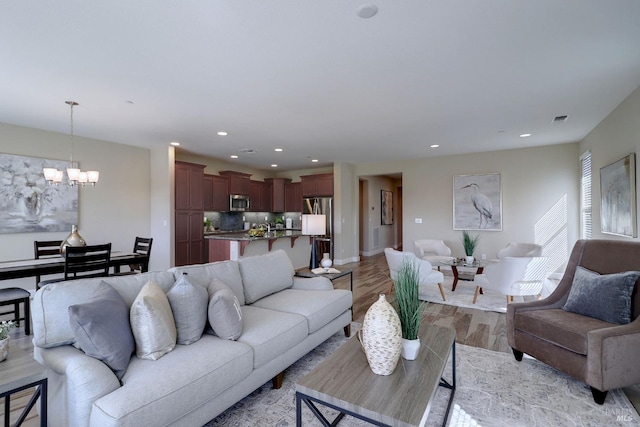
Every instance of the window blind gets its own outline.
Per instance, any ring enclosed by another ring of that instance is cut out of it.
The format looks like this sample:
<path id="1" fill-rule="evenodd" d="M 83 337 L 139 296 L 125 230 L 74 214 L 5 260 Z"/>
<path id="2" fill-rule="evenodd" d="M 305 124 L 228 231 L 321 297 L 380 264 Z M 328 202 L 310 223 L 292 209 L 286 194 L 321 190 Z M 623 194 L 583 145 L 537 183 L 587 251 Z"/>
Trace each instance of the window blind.
<path id="1" fill-rule="evenodd" d="M 591 152 L 587 150 L 580 158 L 581 187 L 580 192 L 580 200 L 581 204 L 580 209 L 580 217 L 581 221 L 580 228 L 580 235 L 582 239 L 592 239 L 592 177 Z"/>

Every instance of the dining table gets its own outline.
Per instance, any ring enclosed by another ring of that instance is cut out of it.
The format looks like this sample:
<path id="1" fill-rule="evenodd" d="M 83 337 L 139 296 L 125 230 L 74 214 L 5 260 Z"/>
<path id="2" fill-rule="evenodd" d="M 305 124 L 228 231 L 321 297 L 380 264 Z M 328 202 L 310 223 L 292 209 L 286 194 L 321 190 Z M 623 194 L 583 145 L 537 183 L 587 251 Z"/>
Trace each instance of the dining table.
<path id="1" fill-rule="evenodd" d="M 35 259 L 4 261 L 0 262 L 0 280 L 5 280 L 29 277 L 34 277 L 37 275 L 46 275 L 51 274 L 64 273 L 65 264 L 65 260 L 63 256 L 55 257 Z M 140 263 L 144 265 L 147 255 L 123 251 L 112 251 L 110 259 L 110 266 L 114 268 L 115 273 L 120 272 L 120 267 Z"/>

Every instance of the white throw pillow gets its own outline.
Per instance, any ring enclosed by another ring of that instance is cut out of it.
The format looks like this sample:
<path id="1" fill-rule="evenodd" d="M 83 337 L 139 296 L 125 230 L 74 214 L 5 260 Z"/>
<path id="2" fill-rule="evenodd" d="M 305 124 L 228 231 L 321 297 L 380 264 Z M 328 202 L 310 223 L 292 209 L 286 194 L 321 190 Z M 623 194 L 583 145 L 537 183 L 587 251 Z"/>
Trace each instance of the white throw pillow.
<path id="1" fill-rule="evenodd" d="M 139 359 L 156 360 L 171 351 L 176 345 L 177 334 L 174 320 L 170 305 L 164 292 L 161 287 L 152 280 L 145 284 L 132 304 L 130 312 L 130 321 L 136 344 L 136 354 Z"/>
<path id="2" fill-rule="evenodd" d="M 195 283 L 184 273 L 167 293 L 167 297 L 172 310 L 177 332 L 177 344 L 188 345 L 198 341 L 201 337 L 207 322 L 208 296 L 207 290 L 199 284 Z"/>
<path id="3" fill-rule="evenodd" d="M 242 313 L 239 301 L 229 286 L 224 282 L 219 279 L 215 278 L 210 282 L 208 289 L 209 296 L 208 319 L 214 334 L 221 338 L 231 340 L 237 340 L 241 335 L 243 326 L 242 317 Z"/>

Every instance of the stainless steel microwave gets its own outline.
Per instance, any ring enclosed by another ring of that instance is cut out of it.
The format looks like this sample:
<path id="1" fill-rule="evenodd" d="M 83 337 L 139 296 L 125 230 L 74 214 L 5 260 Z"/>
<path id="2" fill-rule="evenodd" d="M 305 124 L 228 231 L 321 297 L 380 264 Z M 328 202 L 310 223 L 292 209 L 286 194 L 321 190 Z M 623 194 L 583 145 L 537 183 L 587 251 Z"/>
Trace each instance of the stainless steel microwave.
<path id="1" fill-rule="evenodd" d="M 250 200 L 249 196 L 245 195 L 230 195 L 229 210 L 232 211 L 245 211 L 249 210 L 250 206 Z"/>

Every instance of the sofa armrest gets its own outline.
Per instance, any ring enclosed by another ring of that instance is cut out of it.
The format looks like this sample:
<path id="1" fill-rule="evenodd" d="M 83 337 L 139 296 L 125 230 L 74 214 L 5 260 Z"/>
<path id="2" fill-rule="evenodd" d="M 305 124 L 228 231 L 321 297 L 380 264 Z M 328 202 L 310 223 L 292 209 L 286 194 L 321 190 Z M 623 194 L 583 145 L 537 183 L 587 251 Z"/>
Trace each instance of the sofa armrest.
<path id="1" fill-rule="evenodd" d="M 120 387 L 120 383 L 115 375 L 107 365 L 70 345 L 51 348 L 34 347 L 34 357 L 47 368 L 51 389 L 67 395 L 55 401 L 56 405 L 50 406 L 50 411 L 61 412 L 53 416 L 55 420 L 65 419 L 69 425 L 89 425 L 89 421 L 93 403 L 99 398 L 108 394 Z"/>
<path id="2" fill-rule="evenodd" d="M 637 367 L 637 353 L 640 346 L 640 317 L 628 324 L 593 330 L 587 334 L 587 383 L 592 386 L 602 391 L 634 384 L 640 383 L 640 371 Z"/>
<path id="3" fill-rule="evenodd" d="M 318 277 L 306 278 L 294 276 L 293 279 L 293 284 L 291 289 L 304 290 L 334 290 L 332 282 L 328 278 L 320 276 Z"/>

